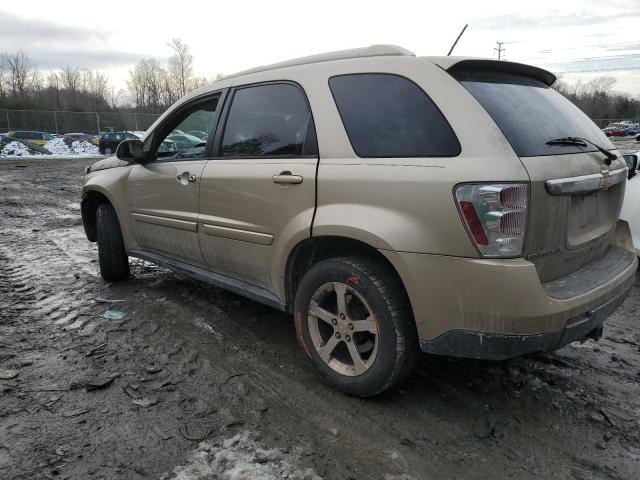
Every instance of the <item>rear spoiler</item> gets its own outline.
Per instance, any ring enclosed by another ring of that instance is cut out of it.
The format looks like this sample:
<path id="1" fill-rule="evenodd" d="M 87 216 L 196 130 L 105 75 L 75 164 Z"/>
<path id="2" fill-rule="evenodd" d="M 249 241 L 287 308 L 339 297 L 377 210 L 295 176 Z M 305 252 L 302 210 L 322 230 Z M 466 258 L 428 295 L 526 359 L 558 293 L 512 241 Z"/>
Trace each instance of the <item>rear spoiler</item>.
<path id="1" fill-rule="evenodd" d="M 459 57 L 425 57 L 430 61 L 436 64 L 454 76 L 458 73 L 469 71 L 482 71 L 507 73 L 519 75 L 535 79 L 542 82 L 550 87 L 556 80 L 556 76 L 552 73 L 541 68 L 525 64 L 500 60 L 478 59 Z"/>

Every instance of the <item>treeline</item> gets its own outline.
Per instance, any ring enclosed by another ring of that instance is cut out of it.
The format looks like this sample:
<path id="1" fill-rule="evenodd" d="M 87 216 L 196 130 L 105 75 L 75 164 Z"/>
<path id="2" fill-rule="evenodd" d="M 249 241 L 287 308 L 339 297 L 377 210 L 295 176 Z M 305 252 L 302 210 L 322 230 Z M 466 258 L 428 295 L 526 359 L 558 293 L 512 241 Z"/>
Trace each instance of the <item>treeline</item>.
<path id="1" fill-rule="evenodd" d="M 634 118 L 640 118 L 640 99 L 624 93 L 615 92 L 614 87 L 616 83 L 616 79 L 610 76 L 602 76 L 586 82 L 579 81 L 570 84 L 559 78 L 552 86 L 570 100 L 592 119 L 605 119 L 618 120 Z"/>
<path id="2" fill-rule="evenodd" d="M 129 74 L 128 89 L 132 97 L 133 104 L 141 111 L 152 113 L 161 113 L 176 101 L 187 93 L 212 81 L 204 77 L 194 75 L 193 68 L 193 59 L 188 46 L 179 39 L 173 39 L 168 45 L 172 48 L 173 54 L 165 65 L 156 58 L 146 58 L 141 60 Z"/>
<path id="3" fill-rule="evenodd" d="M 67 66 L 55 71 L 41 72 L 33 59 L 23 52 L 11 53 L 0 53 L 0 109 L 17 109 L 87 111 L 129 111 L 153 113 L 161 113 L 178 99 L 190 91 L 211 81 L 193 73 L 193 58 L 187 45 L 179 39 L 174 39 L 167 45 L 171 48 L 172 54 L 165 63 L 155 58 L 144 58 L 130 71 L 126 91 L 122 90 L 116 91 L 109 81 L 107 76 L 98 71 Z"/>
<path id="4" fill-rule="evenodd" d="M 172 39 L 167 45 L 172 53 L 166 62 L 152 57 L 141 59 L 129 73 L 126 90 L 116 90 L 109 82 L 107 76 L 98 71 L 67 66 L 55 71 L 41 72 L 33 59 L 23 52 L 11 53 L 0 53 L 0 109 L 18 109 L 88 111 L 119 111 L 160 113 L 185 94 L 214 80 L 193 74 L 193 57 L 188 46 L 179 39 Z M 616 79 L 607 75 L 584 82 L 567 83 L 560 77 L 553 86 L 593 119 L 611 119 L 640 118 L 640 98 L 613 91 Z"/>
<path id="5" fill-rule="evenodd" d="M 66 66 L 58 71 L 51 71 L 45 74 L 38 70 L 35 61 L 23 52 L 0 54 L 0 108 L 15 109 L 61 110 L 82 111 L 94 111 L 110 109 L 110 97 L 114 94 L 106 76 L 100 72 Z"/>

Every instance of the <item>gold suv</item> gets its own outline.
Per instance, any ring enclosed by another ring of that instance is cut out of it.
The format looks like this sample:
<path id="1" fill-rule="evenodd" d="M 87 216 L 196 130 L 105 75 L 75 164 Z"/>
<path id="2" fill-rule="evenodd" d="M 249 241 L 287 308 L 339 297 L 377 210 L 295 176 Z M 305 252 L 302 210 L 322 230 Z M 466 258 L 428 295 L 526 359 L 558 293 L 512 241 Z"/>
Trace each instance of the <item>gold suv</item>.
<path id="1" fill-rule="evenodd" d="M 98 242 L 100 269 L 105 280 L 123 280 L 129 276 L 128 256 L 141 258 L 227 289 L 292 314 L 303 351 L 333 386 L 352 395 L 373 396 L 395 385 L 409 373 L 421 349 L 429 353 L 499 360 L 537 351 L 551 351 L 573 341 L 601 335 L 603 322 L 622 302 L 634 280 L 637 263 L 627 224 L 618 220 L 627 174 L 625 161 L 599 129 L 581 111 L 550 87 L 556 78 L 545 70 L 512 62 L 449 57 L 418 57 L 399 47 L 382 45 L 303 58 L 235 74 L 189 94 L 164 113 L 141 139 L 122 141 L 115 155 L 88 167 L 82 194 L 82 216 L 88 240 Z"/>

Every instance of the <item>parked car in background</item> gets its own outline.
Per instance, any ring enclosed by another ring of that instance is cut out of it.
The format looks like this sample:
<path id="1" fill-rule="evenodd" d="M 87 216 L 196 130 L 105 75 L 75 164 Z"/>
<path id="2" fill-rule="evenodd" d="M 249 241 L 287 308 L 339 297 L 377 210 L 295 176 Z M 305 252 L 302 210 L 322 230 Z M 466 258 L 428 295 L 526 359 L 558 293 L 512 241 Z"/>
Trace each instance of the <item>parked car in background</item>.
<path id="1" fill-rule="evenodd" d="M 332 386 L 352 395 L 373 396 L 395 385 L 408 375 L 422 350 L 435 354 L 499 360 L 538 351 L 549 352 L 577 340 L 601 337 L 604 320 L 620 306 L 634 283 L 638 263 L 625 222 L 617 222 L 627 177 L 627 166 L 612 144 L 583 112 L 551 87 L 557 77 L 544 69 L 512 62 L 460 57 L 419 57 L 398 46 L 380 45 L 292 60 L 230 76 L 182 98 L 161 116 L 143 140 L 126 140 L 118 146 L 117 154 L 87 168 L 81 195 L 82 218 L 88 241 L 96 242 L 101 275 L 110 282 L 129 278 L 129 256 L 145 259 L 291 313 L 301 349 Z M 215 141 L 177 144 L 178 130 L 218 131 Z"/>
<path id="2" fill-rule="evenodd" d="M 115 152 L 118 145 L 124 140 L 137 139 L 140 137 L 129 132 L 122 131 L 120 132 L 115 132 L 101 133 L 99 141 L 99 152 L 102 154 L 111 154 Z"/>
<path id="3" fill-rule="evenodd" d="M 609 124 L 606 128 L 602 129 L 603 133 L 607 136 L 625 136 L 634 135 L 638 134 L 638 129 L 634 125 L 625 123 L 618 123 L 614 124 Z"/>
<path id="4" fill-rule="evenodd" d="M 0 142 L 10 141 L 10 140 L 6 133 L 0 133 Z"/>
<path id="5" fill-rule="evenodd" d="M 100 136 L 98 135 L 93 135 L 87 140 L 91 143 L 96 146 L 99 146 L 100 140 Z"/>
<path id="6" fill-rule="evenodd" d="M 625 136 L 626 134 L 626 127 L 625 127 L 618 125 L 609 125 L 604 129 L 602 130 L 605 135 L 608 136 Z"/>
<path id="7" fill-rule="evenodd" d="M 169 140 L 174 141 L 179 151 L 189 149 L 199 144 L 207 142 L 195 136 L 189 134 L 172 132 L 169 136 L 165 137 Z"/>
<path id="8" fill-rule="evenodd" d="M 628 222 L 631 233 L 633 244 L 637 254 L 640 256 L 640 176 L 636 175 L 636 172 L 640 158 L 640 151 L 632 154 L 625 154 L 624 157 L 629 169 L 629 179 L 626 186 L 624 200 L 619 218 Z"/>
<path id="9" fill-rule="evenodd" d="M 208 134 L 208 133 L 201 131 L 188 131 L 187 134 L 194 136 L 204 141 L 206 141 L 209 135 Z"/>
<path id="10" fill-rule="evenodd" d="M 55 137 L 49 133 L 37 131 L 32 131 L 22 130 L 20 131 L 11 131 L 7 133 L 7 136 L 12 139 L 18 140 L 24 143 L 27 143 L 32 145 L 41 146 L 45 145 L 49 141 L 54 139 Z"/>
<path id="11" fill-rule="evenodd" d="M 628 120 L 624 120 L 624 121 L 617 122 L 622 125 L 623 125 L 628 128 L 632 128 L 637 130 L 640 129 L 640 125 L 639 123 Z"/>
<path id="12" fill-rule="evenodd" d="M 63 139 L 64 138 L 74 141 L 88 141 L 91 137 L 91 135 L 83 133 L 67 133 L 63 135 Z"/>

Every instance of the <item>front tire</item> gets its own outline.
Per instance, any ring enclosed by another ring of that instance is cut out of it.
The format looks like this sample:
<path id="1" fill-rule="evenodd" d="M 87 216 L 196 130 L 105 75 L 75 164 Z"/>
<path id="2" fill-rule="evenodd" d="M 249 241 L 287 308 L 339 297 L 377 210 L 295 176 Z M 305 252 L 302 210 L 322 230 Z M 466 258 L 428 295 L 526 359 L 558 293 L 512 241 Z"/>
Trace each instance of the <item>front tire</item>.
<path id="1" fill-rule="evenodd" d="M 371 257 L 355 256 L 334 258 L 320 262 L 311 268 L 303 278 L 296 293 L 294 310 L 297 335 L 303 350 L 331 386 L 345 393 L 361 397 L 371 397 L 393 387 L 406 378 L 415 364 L 419 352 L 416 326 L 406 294 L 396 274 L 384 263 Z"/>
<path id="2" fill-rule="evenodd" d="M 105 203 L 98 206 L 96 214 L 97 238 L 100 270 L 102 278 L 108 281 L 117 281 L 127 279 L 130 273 L 128 259 L 123 242 L 122 235 L 117 215 L 112 205 Z"/>

